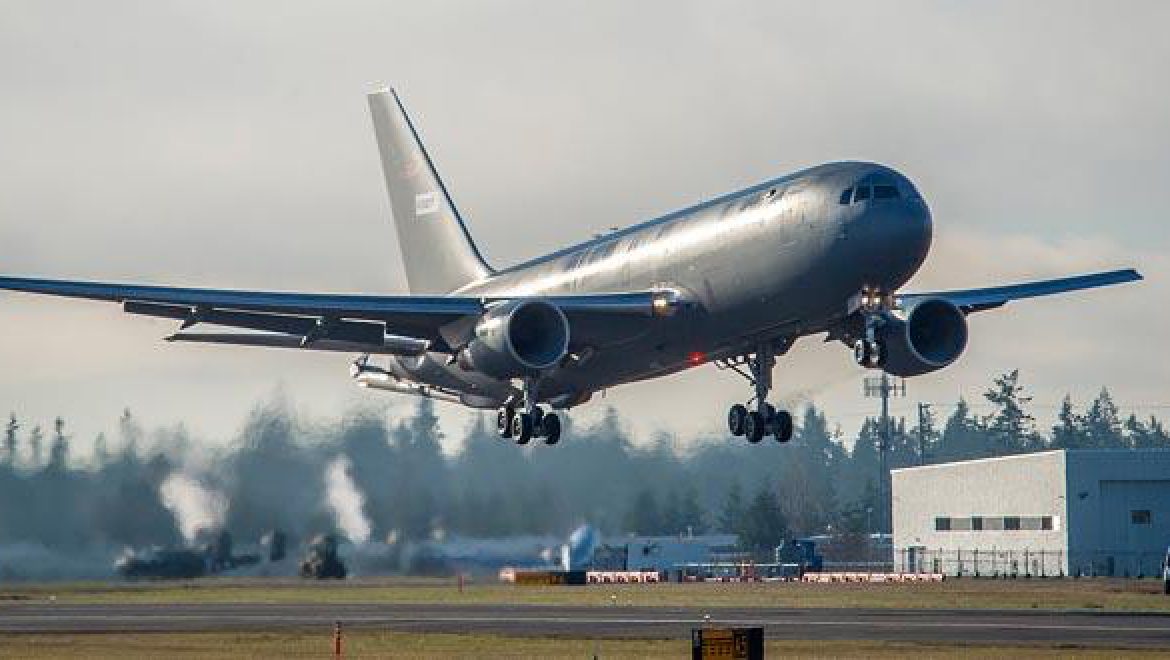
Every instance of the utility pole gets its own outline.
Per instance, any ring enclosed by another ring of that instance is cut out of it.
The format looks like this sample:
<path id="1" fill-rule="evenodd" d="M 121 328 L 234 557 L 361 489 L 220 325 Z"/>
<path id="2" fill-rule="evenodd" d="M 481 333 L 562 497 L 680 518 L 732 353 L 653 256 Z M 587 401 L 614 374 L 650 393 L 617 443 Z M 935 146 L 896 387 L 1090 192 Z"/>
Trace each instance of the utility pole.
<path id="1" fill-rule="evenodd" d="M 879 377 L 867 377 L 864 381 L 864 391 L 866 398 L 881 397 L 880 438 L 878 448 L 879 468 L 878 483 L 880 511 L 878 519 L 883 532 L 889 532 L 889 523 L 892 511 L 891 495 L 889 485 L 889 474 L 887 453 L 892 445 L 892 423 L 889 413 L 889 400 L 891 396 L 906 396 L 906 388 L 904 378 L 894 383 L 884 370 Z"/>
<path id="2" fill-rule="evenodd" d="M 920 466 L 926 464 L 926 421 L 929 414 L 929 403 L 918 402 L 918 440 L 919 448 L 918 457 Z"/>

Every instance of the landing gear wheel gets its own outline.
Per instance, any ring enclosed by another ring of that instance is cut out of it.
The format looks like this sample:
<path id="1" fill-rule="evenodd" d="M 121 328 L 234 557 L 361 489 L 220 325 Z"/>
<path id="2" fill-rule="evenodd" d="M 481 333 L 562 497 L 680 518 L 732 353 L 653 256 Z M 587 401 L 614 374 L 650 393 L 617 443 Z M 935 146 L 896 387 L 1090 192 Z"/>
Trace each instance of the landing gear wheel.
<path id="1" fill-rule="evenodd" d="M 854 359 L 858 365 L 867 368 L 878 368 L 884 365 L 885 359 L 885 353 L 884 348 L 880 342 L 862 339 L 854 343 Z"/>
<path id="2" fill-rule="evenodd" d="M 777 414 L 776 408 L 771 404 L 765 402 L 762 409 L 761 414 L 765 423 L 770 424 Z"/>
<path id="3" fill-rule="evenodd" d="M 532 437 L 533 431 L 533 420 L 531 414 L 520 412 L 513 414 L 511 422 L 511 432 L 517 444 L 526 445 Z"/>
<path id="4" fill-rule="evenodd" d="M 744 436 L 745 423 L 748 413 L 747 408 L 741 404 L 736 404 L 730 407 L 728 415 L 728 426 L 730 433 L 734 436 Z"/>
<path id="5" fill-rule="evenodd" d="M 541 434 L 544 438 L 545 445 L 554 445 L 558 443 L 561 433 L 561 423 L 558 415 L 554 413 L 544 414 L 541 421 Z"/>
<path id="6" fill-rule="evenodd" d="M 744 434 L 749 442 L 754 444 L 760 442 L 764 435 L 766 424 L 759 412 L 752 411 L 747 414 L 745 419 L 744 430 Z"/>
<path id="7" fill-rule="evenodd" d="M 780 410 L 772 417 L 773 432 L 777 441 L 781 443 L 785 443 L 792 439 L 794 428 L 792 416 L 788 411 Z"/>
<path id="8" fill-rule="evenodd" d="M 512 419 L 515 413 L 514 409 L 509 406 L 499 408 L 497 415 L 497 430 L 501 438 L 505 439 L 509 439 L 513 437 L 512 428 Z"/>

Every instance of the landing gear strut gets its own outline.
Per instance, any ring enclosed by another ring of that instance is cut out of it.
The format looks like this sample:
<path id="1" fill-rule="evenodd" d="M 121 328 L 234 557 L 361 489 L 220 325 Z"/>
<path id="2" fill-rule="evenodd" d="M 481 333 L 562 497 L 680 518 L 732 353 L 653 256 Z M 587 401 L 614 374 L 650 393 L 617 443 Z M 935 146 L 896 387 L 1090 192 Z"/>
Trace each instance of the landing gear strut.
<path id="1" fill-rule="evenodd" d="M 743 356 L 736 360 L 728 360 L 723 364 L 746 378 L 755 387 L 755 411 L 742 404 L 734 404 L 728 412 L 728 427 L 733 436 L 744 436 L 753 444 L 760 442 L 765 435 L 772 434 L 781 443 L 788 442 L 793 434 L 793 419 L 788 411 L 778 410 L 766 401 L 772 386 L 771 373 L 775 364 L 776 348 L 773 344 L 760 344 L 753 356 Z M 746 373 L 739 368 L 746 365 L 751 373 Z"/>
<path id="2" fill-rule="evenodd" d="M 866 289 L 862 291 L 862 305 L 860 311 L 864 320 L 864 337 L 856 340 L 853 346 L 855 362 L 861 367 L 873 369 L 884 367 L 886 358 L 885 346 L 878 337 L 878 330 L 885 322 L 886 317 L 884 313 L 893 303 L 892 298 L 879 292 Z"/>
<path id="3" fill-rule="evenodd" d="M 534 393 L 536 388 L 535 379 L 525 379 L 523 399 L 523 408 L 518 410 L 510 404 L 500 408 L 497 413 L 497 430 L 503 439 L 513 439 L 518 445 L 525 445 L 534 437 L 543 438 L 546 445 L 554 445 L 558 443 L 561 435 L 561 424 L 558 414 L 546 411 L 535 403 Z"/>

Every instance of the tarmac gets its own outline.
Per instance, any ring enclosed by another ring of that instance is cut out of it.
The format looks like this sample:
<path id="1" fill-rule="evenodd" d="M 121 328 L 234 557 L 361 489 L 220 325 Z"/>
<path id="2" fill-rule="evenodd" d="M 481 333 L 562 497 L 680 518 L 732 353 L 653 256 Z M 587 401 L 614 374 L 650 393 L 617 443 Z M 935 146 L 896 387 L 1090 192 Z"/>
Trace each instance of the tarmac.
<path id="1" fill-rule="evenodd" d="M 598 606 L 338 604 L 83 604 L 14 602 L 0 604 L 0 633 L 202 632 L 232 630 L 272 631 L 315 628 L 330 629 L 337 620 L 347 627 L 416 632 L 476 633 L 539 637 L 689 639 L 692 628 L 703 625 L 764 626 L 766 639 L 912 641 L 951 644 L 1034 644 L 1120 648 L 1170 648 L 1170 615 L 1089 611 L 824 609 L 820 608 L 704 608 Z"/>

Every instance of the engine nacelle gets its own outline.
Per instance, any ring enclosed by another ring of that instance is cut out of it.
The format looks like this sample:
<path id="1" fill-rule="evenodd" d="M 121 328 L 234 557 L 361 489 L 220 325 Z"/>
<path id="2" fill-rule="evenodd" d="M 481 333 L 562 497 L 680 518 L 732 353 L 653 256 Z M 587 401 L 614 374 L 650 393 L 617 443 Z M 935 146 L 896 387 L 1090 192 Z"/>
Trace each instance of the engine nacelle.
<path id="1" fill-rule="evenodd" d="M 968 332 L 965 314 L 951 302 L 941 299 L 929 299 L 919 303 L 908 311 L 904 319 L 890 315 L 878 331 L 878 336 L 884 351 L 883 369 L 890 374 L 903 377 L 922 375 L 948 366 L 961 355 L 967 344 Z"/>
<path id="2" fill-rule="evenodd" d="M 505 302 L 488 310 L 476 324 L 472 341 L 459 353 L 458 361 L 461 368 L 477 371 L 499 379 L 515 378 L 536 373 L 556 366 L 568 352 L 570 329 L 566 317 L 558 307 L 541 300 Z"/>

